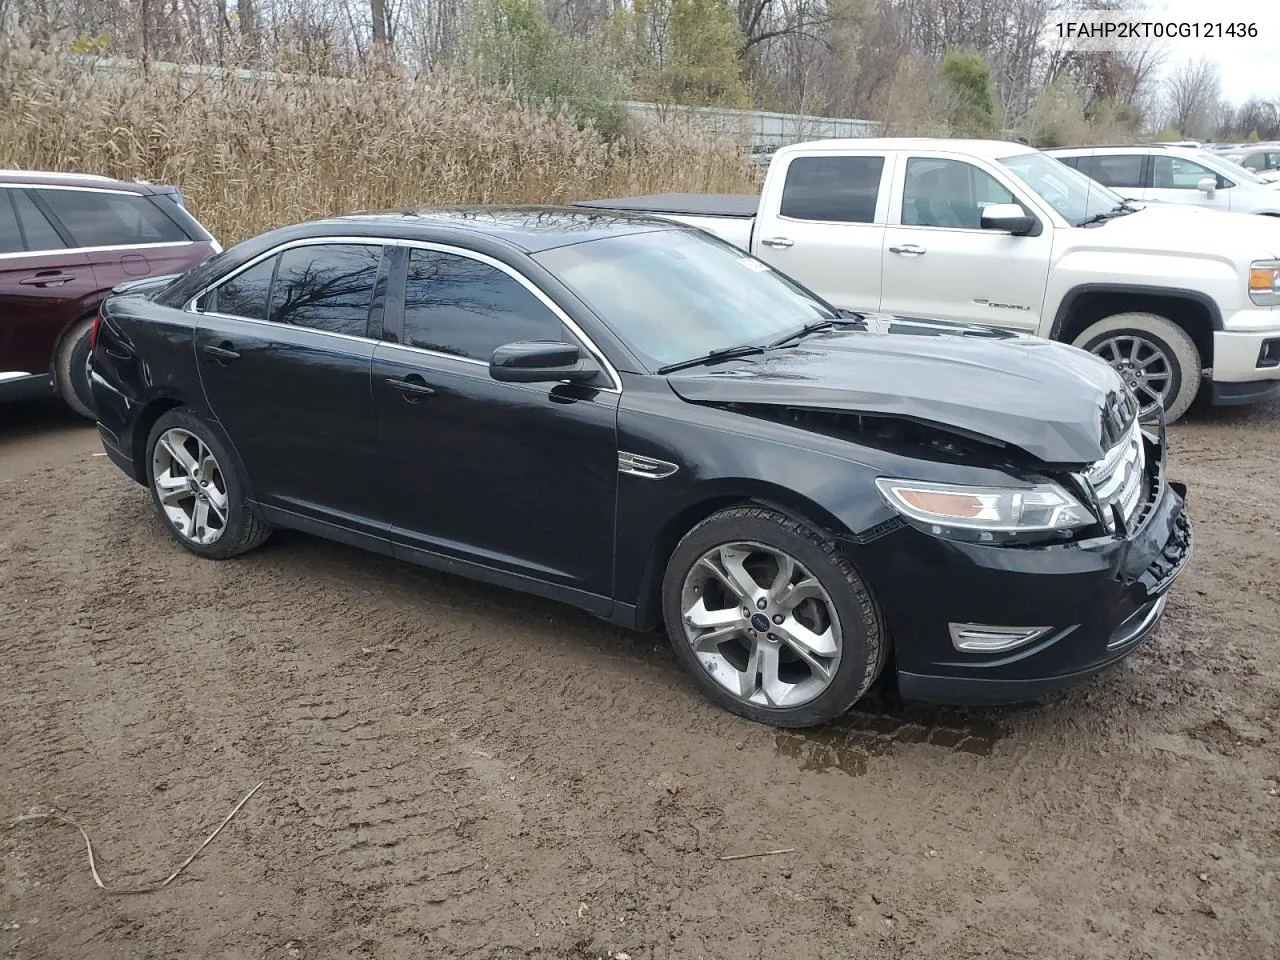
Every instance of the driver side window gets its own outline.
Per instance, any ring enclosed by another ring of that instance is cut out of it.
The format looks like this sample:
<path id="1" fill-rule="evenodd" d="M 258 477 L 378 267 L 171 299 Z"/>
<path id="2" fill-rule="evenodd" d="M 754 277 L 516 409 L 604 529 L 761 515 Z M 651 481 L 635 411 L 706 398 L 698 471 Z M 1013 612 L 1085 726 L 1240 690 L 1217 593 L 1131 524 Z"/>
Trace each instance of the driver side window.
<path id="1" fill-rule="evenodd" d="M 406 345 L 487 364 L 495 348 L 514 341 L 563 341 L 569 338 L 561 321 L 538 297 L 508 273 L 480 260 L 441 251 L 413 248 L 409 254 L 404 303 L 403 340 Z"/>
<path id="2" fill-rule="evenodd" d="M 989 205 L 1017 203 L 1012 193 L 986 172 L 964 161 L 936 158 L 910 158 L 907 162 L 901 223 L 908 225 L 970 229 L 981 229 L 982 210 Z"/>

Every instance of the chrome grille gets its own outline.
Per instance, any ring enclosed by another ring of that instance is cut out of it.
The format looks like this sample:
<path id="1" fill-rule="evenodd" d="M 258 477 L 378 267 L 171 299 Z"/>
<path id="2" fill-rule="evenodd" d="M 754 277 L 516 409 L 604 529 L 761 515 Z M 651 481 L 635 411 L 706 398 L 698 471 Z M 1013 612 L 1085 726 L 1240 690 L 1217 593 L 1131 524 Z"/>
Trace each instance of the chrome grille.
<path id="1" fill-rule="evenodd" d="M 1109 530 L 1115 530 L 1115 520 L 1112 506 L 1117 507 L 1125 522 L 1131 521 L 1141 505 L 1146 484 L 1145 448 L 1140 427 L 1136 420 L 1124 439 L 1110 450 L 1104 459 L 1094 464 L 1085 475 L 1103 509 L 1104 521 Z"/>

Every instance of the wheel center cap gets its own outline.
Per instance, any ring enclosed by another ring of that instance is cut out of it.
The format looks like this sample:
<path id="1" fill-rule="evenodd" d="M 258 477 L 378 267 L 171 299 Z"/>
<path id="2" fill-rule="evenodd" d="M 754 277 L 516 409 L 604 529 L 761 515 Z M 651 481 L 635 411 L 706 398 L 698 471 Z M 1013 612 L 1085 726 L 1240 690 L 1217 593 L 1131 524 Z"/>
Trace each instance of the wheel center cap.
<path id="1" fill-rule="evenodd" d="M 769 618 L 762 613 L 756 613 L 751 618 L 751 624 L 754 629 L 759 632 L 767 632 L 769 628 L 770 624 Z"/>

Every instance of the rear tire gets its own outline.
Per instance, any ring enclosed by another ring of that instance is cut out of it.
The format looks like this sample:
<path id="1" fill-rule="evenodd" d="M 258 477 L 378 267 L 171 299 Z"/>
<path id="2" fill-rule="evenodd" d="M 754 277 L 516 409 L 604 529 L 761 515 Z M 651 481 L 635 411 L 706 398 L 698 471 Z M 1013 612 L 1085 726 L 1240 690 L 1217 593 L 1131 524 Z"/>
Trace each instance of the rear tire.
<path id="1" fill-rule="evenodd" d="M 707 694 L 727 710 L 752 720 L 782 728 L 819 725 L 845 713 L 871 687 L 887 660 L 888 644 L 881 615 L 870 591 L 835 543 L 798 521 L 776 511 L 753 505 L 723 509 L 696 526 L 680 541 L 667 564 L 662 586 L 664 622 L 677 656 Z"/>
<path id="2" fill-rule="evenodd" d="M 1198 348 L 1185 330 L 1165 317 L 1148 313 L 1130 312 L 1109 316 L 1091 325 L 1073 341 L 1073 345 L 1085 349 L 1107 361 L 1133 389 L 1145 417 L 1154 412 L 1153 392 L 1161 394 L 1167 423 L 1172 423 L 1183 416 L 1195 400 L 1201 385 L 1202 361 Z M 1148 364 L 1141 368 L 1130 358 L 1136 344 L 1140 360 Z M 1158 371 L 1163 379 L 1157 382 L 1154 376 Z"/>
<path id="3" fill-rule="evenodd" d="M 206 423 L 187 408 L 176 408 L 161 415 L 150 431 L 144 453 L 148 484 L 156 511 L 169 533 L 190 552 L 209 559 L 227 559 L 259 546 L 271 533 L 272 527 L 259 516 L 247 499 L 238 461 Z"/>
<path id="4" fill-rule="evenodd" d="M 90 350 L 93 318 L 86 318 L 74 325 L 63 339 L 55 359 L 55 382 L 59 396 L 77 413 L 91 420 L 97 420 L 89 385 L 87 366 Z"/>

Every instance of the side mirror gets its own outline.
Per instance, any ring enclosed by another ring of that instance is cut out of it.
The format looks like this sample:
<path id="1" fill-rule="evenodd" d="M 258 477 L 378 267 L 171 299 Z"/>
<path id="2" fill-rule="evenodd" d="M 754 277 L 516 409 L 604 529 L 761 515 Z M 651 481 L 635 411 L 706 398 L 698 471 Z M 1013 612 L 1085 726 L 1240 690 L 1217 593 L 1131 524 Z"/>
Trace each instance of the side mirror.
<path id="1" fill-rule="evenodd" d="M 601 370 L 593 359 L 584 355 L 576 344 L 551 341 L 525 341 L 505 344 L 497 348 L 490 357 L 489 372 L 493 379 L 504 382 L 523 383 L 553 382 L 558 381 L 585 382 L 594 380 Z"/>
<path id="2" fill-rule="evenodd" d="M 1215 195 L 1217 187 L 1217 180 L 1213 177 L 1206 177 L 1197 182 L 1197 189 L 1204 194 L 1207 198 L 1212 199 Z"/>
<path id="3" fill-rule="evenodd" d="M 1006 231 L 1014 235 L 1024 235 L 1034 229 L 1036 221 L 1019 204 L 992 204 L 983 208 L 980 220 L 981 229 L 986 229 Z"/>

